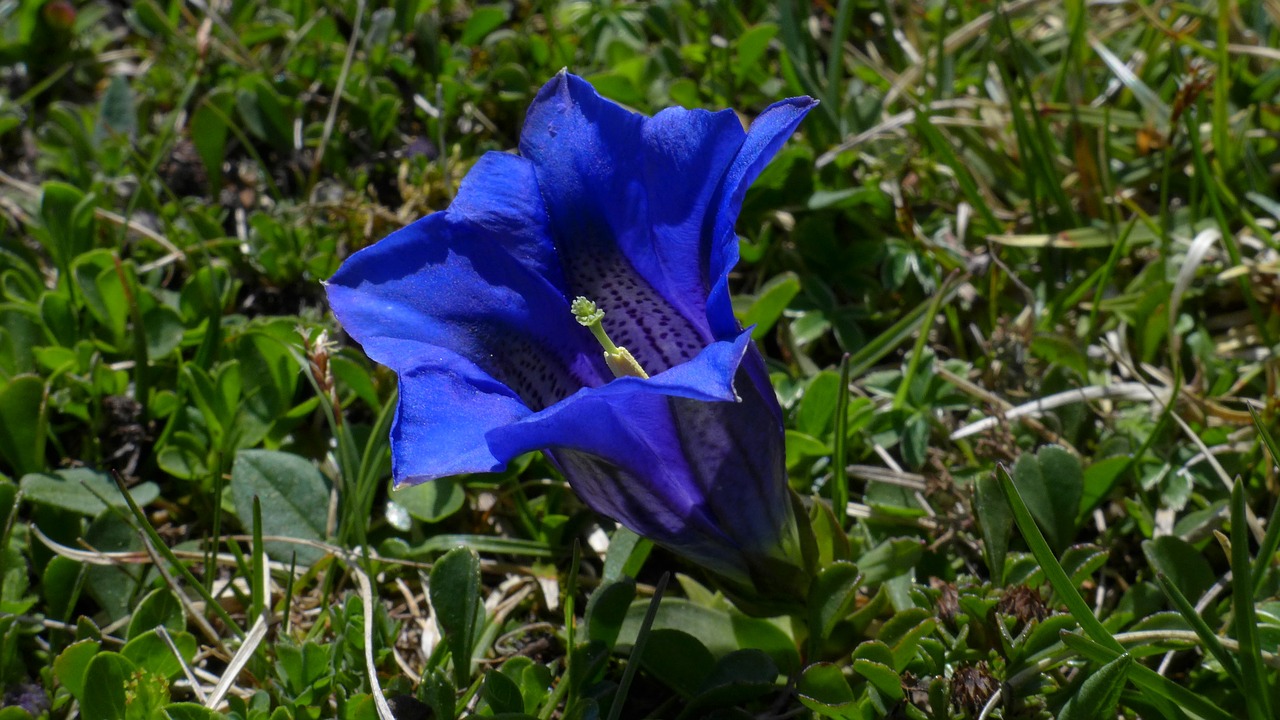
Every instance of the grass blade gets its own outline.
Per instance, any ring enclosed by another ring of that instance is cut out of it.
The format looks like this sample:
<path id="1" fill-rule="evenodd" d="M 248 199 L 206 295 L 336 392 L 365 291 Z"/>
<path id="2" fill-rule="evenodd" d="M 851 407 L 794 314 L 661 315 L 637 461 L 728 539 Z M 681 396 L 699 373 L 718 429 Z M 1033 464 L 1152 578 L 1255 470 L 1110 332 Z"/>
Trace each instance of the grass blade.
<path id="1" fill-rule="evenodd" d="M 935 305 L 942 306 L 949 302 L 961 286 L 964 276 L 954 275 L 946 281 L 933 298 L 924 301 L 887 330 L 852 355 L 849 361 L 849 377 L 859 376 L 872 366 L 910 338 L 925 319 L 934 317 L 935 313 L 930 311 Z"/>
<path id="2" fill-rule="evenodd" d="M 1236 720 L 1233 716 L 1205 700 L 1197 694 L 1148 668 L 1140 663 L 1135 663 L 1130 668 L 1129 680 L 1142 689 L 1154 695 L 1172 700 L 1177 705 L 1207 720 Z M 1093 662 L 1103 664 L 1109 663 L 1124 654 L 1094 642 L 1088 638 L 1072 633 L 1063 632 L 1061 636 L 1062 642 L 1069 648 Z"/>
<path id="3" fill-rule="evenodd" d="M 1013 513 L 1014 520 L 1030 549 L 1057 595 L 1087 635 L 1097 643 L 1117 656 L 1125 652 L 1123 648 L 1098 620 L 1077 590 L 1051 550 L 1016 487 L 1010 475 L 1003 465 L 998 465 L 996 471 L 1001 489 Z"/>
<path id="4" fill-rule="evenodd" d="M 621 716 L 625 700 L 641 660 L 662 597 L 670 577 L 670 572 L 664 574 L 656 586 L 655 591 L 637 634 L 630 658 L 611 704 L 607 720 L 618 720 Z"/>
<path id="5" fill-rule="evenodd" d="M 1178 588 L 1164 573 L 1156 572 L 1156 581 L 1179 613 L 1186 619 L 1207 650 L 1220 662 L 1227 673 L 1243 692 L 1247 692 L 1236 658 L 1230 654 L 1200 614 Z"/>
<path id="6" fill-rule="evenodd" d="M 839 527 L 844 530 L 847 519 L 848 489 L 848 474 L 846 468 L 847 423 L 849 392 L 849 356 L 846 352 L 841 360 L 839 378 L 839 392 L 835 412 L 835 434 L 833 444 L 833 472 L 832 509 Z"/>
<path id="7" fill-rule="evenodd" d="M 1260 590 L 1263 578 L 1271 566 L 1272 560 L 1280 544 L 1280 501 L 1273 508 L 1257 555 L 1253 561 L 1251 569 L 1254 581 L 1254 598 Z M 1249 410 L 1254 424 L 1259 436 L 1267 450 L 1267 460 L 1273 465 L 1280 461 L 1280 450 L 1254 407 L 1250 405 Z"/>
<path id="8" fill-rule="evenodd" d="M 1240 645 L 1240 664 L 1245 686 L 1244 695 L 1251 719 L 1264 720 L 1273 717 L 1270 706 L 1270 690 L 1267 683 L 1260 648 L 1256 610 L 1253 599 L 1254 590 L 1249 549 L 1249 533 L 1246 515 L 1243 479 L 1237 478 L 1231 493 L 1231 550 L 1233 603 L 1237 640 Z"/>

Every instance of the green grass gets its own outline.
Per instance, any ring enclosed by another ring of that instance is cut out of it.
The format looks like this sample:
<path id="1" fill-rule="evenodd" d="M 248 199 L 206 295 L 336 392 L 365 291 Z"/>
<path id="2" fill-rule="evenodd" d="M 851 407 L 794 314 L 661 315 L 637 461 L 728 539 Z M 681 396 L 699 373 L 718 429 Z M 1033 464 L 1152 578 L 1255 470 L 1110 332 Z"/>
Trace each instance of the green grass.
<path id="1" fill-rule="evenodd" d="M 1280 701 L 1280 577 L 1275 562 L 1280 483 L 1275 462 L 1280 198 L 1280 18 L 1268 3 L 1155 4 L 888 2 L 609 3 L 287 2 L 75 4 L 0 2 L 0 686 L 0 720 L 26 717 L 18 702 L 54 718 L 210 717 L 205 705 L 236 718 L 412 717 L 420 702 L 442 718 L 473 714 L 521 717 L 1269 718 Z M 696 569 L 588 512 L 544 459 L 529 455 L 502 474 L 467 476 L 391 493 L 388 437 L 396 379 L 348 344 L 325 307 L 321 284 L 350 253 L 448 202 L 481 153 L 512 148 L 535 90 L 563 67 L 590 79 L 604 95 L 647 113 L 672 105 L 739 109 L 747 119 L 781 96 L 810 95 L 823 101 L 745 198 L 736 307 L 754 324 L 787 418 L 791 486 L 811 503 L 824 573 L 811 609 L 827 636 L 808 638 L 802 621 L 749 619 L 706 585 Z"/>

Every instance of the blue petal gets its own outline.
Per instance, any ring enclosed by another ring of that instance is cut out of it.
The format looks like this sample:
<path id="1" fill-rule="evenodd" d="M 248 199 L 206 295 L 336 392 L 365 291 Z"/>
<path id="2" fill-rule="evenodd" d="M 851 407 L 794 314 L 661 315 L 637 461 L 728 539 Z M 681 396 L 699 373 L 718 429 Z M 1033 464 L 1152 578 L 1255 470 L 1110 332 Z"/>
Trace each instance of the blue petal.
<path id="1" fill-rule="evenodd" d="M 490 431 L 529 416 L 532 411 L 507 388 L 467 361 L 450 353 L 423 349 L 436 357 L 435 362 L 429 357 L 418 357 L 416 366 L 400 374 L 399 398 L 391 434 L 393 473 L 397 485 L 412 484 L 463 473 L 497 471 L 503 469 L 512 456 L 494 454 L 486 438 Z"/>
<path id="2" fill-rule="evenodd" d="M 494 427 L 552 405 L 584 387 L 600 386 L 611 377 L 591 336 L 574 321 L 564 294 L 554 249 L 547 235 L 546 214 L 529 161 L 511 155 L 492 153 L 483 157 L 468 175 L 450 209 L 425 218 L 352 256 L 327 284 L 330 303 L 340 322 L 371 358 L 400 373 L 402 385 L 393 449 L 398 479 L 436 477 L 453 473 L 495 469 L 509 458 L 491 455 L 482 437 Z M 449 433 L 445 442 L 428 441 L 426 428 Z M 434 398 L 470 399 L 455 404 Z"/>
<path id="3" fill-rule="evenodd" d="M 606 310 L 606 326 L 644 365 L 664 369 L 691 356 L 690 350 L 714 338 L 726 339 L 738 330 L 707 323 L 706 299 L 713 286 L 730 270 L 719 247 L 724 226 L 731 234 L 742 193 L 813 102 L 805 97 L 774 106 L 745 134 L 735 113 L 672 108 L 646 119 L 600 97 L 588 83 L 564 73 L 544 86 L 530 109 L 521 141 L 521 153 L 534 162 L 548 206 L 558 250 L 566 260 L 566 279 L 572 293 L 588 295 Z M 644 345 L 658 339 L 675 350 L 657 354 Z M 783 107 L 800 110 L 793 123 L 780 122 Z M 601 278 L 623 278 L 601 288 Z M 621 326 L 609 326 L 609 312 Z"/>
<path id="4" fill-rule="evenodd" d="M 799 96 L 774 103 L 752 122 L 746 137 L 723 180 L 717 202 L 714 224 L 710 231 L 711 240 L 709 274 L 711 281 L 707 310 L 710 325 L 717 338 L 733 333 L 738 326 L 732 310 L 727 278 L 740 257 L 734 227 L 747 189 L 795 130 L 808 112 L 818 103 L 815 99 Z"/>
<path id="5" fill-rule="evenodd" d="M 644 167 L 659 161 L 641 143 L 647 119 L 600 98 L 589 84 L 563 72 L 542 89 L 529 110 L 520 146 L 522 154 L 533 162 L 550 218 L 551 233 L 562 261 L 569 296 L 584 295 L 605 311 L 604 326 L 616 344 L 627 347 L 651 375 L 689 360 L 712 339 L 701 310 L 706 290 L 700 290 L 691 299 L 672 294 L 654 264 L 655 253 L 665 247 L 662 236 L 651 226 L 650 211 L 664 199 L 644 183 Z"/>

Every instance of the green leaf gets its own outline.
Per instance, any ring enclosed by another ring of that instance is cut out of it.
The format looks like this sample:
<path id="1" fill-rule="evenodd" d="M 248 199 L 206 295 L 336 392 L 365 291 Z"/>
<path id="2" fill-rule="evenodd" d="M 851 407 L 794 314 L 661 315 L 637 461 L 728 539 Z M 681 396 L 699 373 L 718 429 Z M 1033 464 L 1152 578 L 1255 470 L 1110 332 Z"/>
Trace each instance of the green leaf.
<path id="1" fill-rule="evenodd" d="M 169 720 L 223 720 L 226 716 L 196 703 L 184 702 L 167 704 L 161 710 Z"/>
<path id="2" fill-rule="evenodd" d="M 828 663 L 816 663 L 806 668 L 797 683 L 798 697 L 805 706 L 826 717 L 839 718 L 853 718 L 855 699 L 853 692 L 839 667 Z"/>
<path id="3" fill-rule="evenodd" d="M 1114 717 L 1120 696 L 1128 677 L 1129 670 L 1133 661 L 1127 653 L 1104 665 L 1095 672 L 1087 675 L 1079 690 L 1069 699 L 1059 715 L 1057 720 L 1090 720 L 1094 718 Z"/>
<path id="4" fill-rule="evenodd" d="M 324 541 L 329 493 L 326 479 L 310 461 L 293 454 L 268 450 L 243 450 L 237 454 L 232 469 L 231 494 L 237 514 L 244 524 L 252 517 L 253 498 L 257 496 L 262 506 L 263 534 L 317 541 Z M 313 564 L 325 555 L 321 549 L 299 544 L 266 542 L 267 553 L 278 560 L 288 561 L 295 552 L 300 563 Z"/>
<path id="5" fill-rule="evenodd" d="M 588 603 L 584 619 L 584 634 L 589 641 L 598 641 L 611 651 L 615 645 L 631 604 L 635 597 L 635 588 L 634 581 L 629 579 L 600 586 L 593 594 Z"/>
<path id="6" fill-rule="evenodd" d="M 161 626 L 172 632 L 182 631 L 186 626 L 185 614 L 180 600 L 172 590 L 166 587 L 156 589 L 143 598 L 139 604 L 130 621 L 125 637 L 130 639 Z"/>
<path id="7" fill-rule="evenodd" d="M 1132 458 L 1125 456 L 1118 456 L 1104 459 L 1090 464 L 1084 472 L 1080 511 L 1079 516 L 1082 518 L 1089 513 L 1105 499 L 1119 480 L 1122 474 L 1131 464 Z"/>
<path id="8" fill-rule="evenodd" d="M 805 387 L 796 416 L 796 429 L 815 438 L 825 438 L 830 434 L 834 423 L 834 414 L 840 398 L 840 374 L 830 371 L 822 371 L 813 377 Z"/>
<path id="9" fill-rule="evenodd" d="M 626 578 L 633 578 L 638 575 L 653 548 L 653 543 L 624 527 L 620 526 L 611 534 L 601 580 L 606 583 L 614 582 Z"/>
<path id="10" fill-rule="evenodd" d="M 822 570 L 813 583 L 807 599 L 809 611 L 809 625 L 812 642 L 819 642 L 830 636 L 836 624 L 851 612 L 857 599 L 857 591 L 864 579 L 854 564 L 838 560 Z M 817 646 L 813 647 L 816 655 Z"/>
<path id="11" fill-rule="evenodd" d="M 10 380 L 0 391 L 0 428 L 5 429 L 0 434 L 0 456 L 16 475 L 38 472 L 44 468 L 45 428 L 45 386 L 41 378 L 33 375 L 21 375 Z"/>
<path id="12" fill-rule="evenodd" d="M 1009 506 L 1000 490 L 999 484 L 995 477 L 985 476 L 977 478 L 974 499 L 974 508 L 979 520 L 983 539 L 983 554 L 991 577 L 997 585 L 1001 584 L 1005 575 L 1005 559 L 1012 534 L 1013 520 Z"/>
<path id="13" fill-rule="evenodd" d="M 486 673 L 482 690 L 482 696 L 494 713 L 522 713 L 524 709 L 524 701 L 520 690 L 517 684 L 501 672 L 495 670 L 491 670 Z"/>
<path id="14" fill-rule="evenodd" d="M 153 629 L 135 636 L 122 648 L 121 654 L 136 665 L 160 677 L 173 679 L 182 673 L 182 664 L 158 632 Z M 170 632 L 171 639 L 181 654 L 182 660 L 189 663 L 194 658 L 198 648 L 197 640 L 191 634 L 184 632 Z"/>
<path id="15" fill-rule="evenodd" d="M 739 79 L 743 79 L 757 67 L 770 42 L 776 35 L 778 31 L 777 25 L 770 23 L 761 23 L 745 30 L 738 38 L 735 43 L 736 51 L 736 60 L 735 73 Z"/>
<path id="16" fill-rule="evenodd" d="M 1234 613 L 1236 636 L 1239 646 L 1240 666 L 1245 685 L 1256 690 L 1245 694 L 1246 703 L 1251 719 L 1262 720 L 1274 717 L 1271 707 L 1268 679 L 1259 638 L 1257 614 L 1253 598 L 1252 560 L 1249 549 L 1250 537 L 1248 526 L 1244 479 L 1237 477 L 1231 492 L 1231 532 L 1232 606 Z"/>
<path id="17" fill-rule="evenodd" d="M 189 136 L 205 168 L 211 197 L 216 195 L 222 187 L 223 167 L 226 157 L 225 149 L 228 132 L 228 118 L 233 102 L 230 92 L 220 87 L 204 98 L 195 109 L 188 124 Z"/>
<path id="18" fill-rule="evenodd" d="M 59 182 L 46 182 L 41 187 L 40 216 L 47 233 L 48 248 L 55 263 L 61 270 L 67 270 L 75 259 L 90 250 L 93 244 L 93 195 L 87 196 L 75 186 Z"/>
<path id="19" fill-rule="evenodd" d="M 84 568 L 82 564 L 69 558 L 58 556 L 51 559 L 42 574 L 41 586 L 43 595 L 48 607 L 48 615 L 53 619 L 66 621 L 70 619 L 79 597 Z"/>
<path id="20" fill-rule="evenodd" d="M 864 659 L 856 659 L 852 663 L 853 670 L 865 678 L 883 694 L 894 702 L 900 701 L 905 697 L 900 676 L 891 668 L 880 663 Z"/>
<path id="21" fill-rule="evenodd" d="M 1217 634 L 1208 625 L 1195 607 L 1169 578 L 1162 573 L 1157 572 L 1156 578 L 1157 582 L 1183 619 L 1196 633 L 1203 645 L 1219 662 L 1243 695 L 1249 693 L 1249 686 L 1242 676 L 1237 658 L 1226 650 Z"/>
<path id="22" fill-rule="evenodd" d="M 681 715 L 685 718 L 705 717 L 708 709 L 745 703 L 760 697 L 776 689 L 775 681 L 778 676 L 778 669 L 768 655 L 758 649 L 744 649 L 728 654 L 718 661 L 704 680 L 703 685 Z"/>
<path id="23" fill-rule="evenodd" d="M 882 626 L 878 635 L 879 640 L 890 647 L 892 652 L 892 660 L 888 665 L 898 671 L 904 671 L 917 654 L 920 639 L 933 632 L 938 623 L 930 612 L 922 608 L 909 608 L 898 612 Z"/>
<path id="24" fill-rule="evenodd" d="M 109 334 L 113 342 L 121 338 L 128 320 L 128 307 L 123 285 L 115 266 L 116 259 L 112 252 L 104 249 L 80 254 L 71 262 L 71 272 L 79 294 L 90 314 Z"/>
<path id="25" fill-rule="evenodd" d="M 422 522 L 433 523 L 443 520 L 461 509 L 465 501 L 465 491 L 457 481 L 444 478 L 410 486 L 406 486 L 393 490 L 390 494 L 390 498 L 405 509 L 412 516 Z"/>
<path id="26" fill-rule="evenodd" d="M 530 658 L 518 655 L 506 661 L 500 669 L 501 673 L 512 680 L 518 686 L 523 702 L 523 712 L 534 715 L 547 698 L 552 684 L 552 675 L 547 665 L 535 662 Z"/>
<path id="27" fill-rule="evenodd" d="M 70 645 L 61 652 L 54 661 L 53 670 L 58 682 L 83 704 L 86 673 L 90 662 L 100 652 L 100 643 L 96 640 L 81 640 Z"/>
<path id="28" fill-rule="evenodd" d="M 1201 552 L 1189 543 L 1175 536 L 1162 536 L 1142 543 L 1142 550 L 1154 569 L 1163 574 L 1173 583 L 1184 596 L 1194 601 L 1199 599 L 1216 581 L 1218 577 Z"/>
<path id="29" fill-rule="evenodd" d="M 137 116 L 133 92 L 125 75 L 119 74 L 112 77 L 103 96 L 94 130 L 94 142 L 99 145 L 105 138 L 122 137 L 132 140 L 137 132 Z"/>
<path id="30" fill-rule="evenodd" d="M 137 668 L 133 663 L 121 655 L 113 652 L 100 652 L 90 660 L 85 672 L 81 713 L 85 720 L 125 720 L 128 702 L 126 689 Z"/>
<path id="31" fill-rule="evenodd" d="M 807 458 L 822 457 L 830 454 L 830 448 L 823 442 L 817 438 L 805 434 L 796 430 L 786 429 L 785 434 L 785 446 L 786 464 L 788 468 L 793 468 Z"/>
<path id="32" fill-rule="evenodd" d="M 460 687 L 468 686 L 471 672 L 473 647 L 483 613 L 480 595 L 480 567 L 478 555 L 471 548 L 458 547 L 445 554 L 432 568 L 429 578 L 429 594 L 439 627 L 444 636 L 453 661 L 455 683 Z"/>
<path id="33" fill-rule="evenodd" d="M 739 318 L 744 327 L 755 326 L 752 332 L 753 339 L 760 339 L 766 336 L 776 323 L 789 304 L 801 290 L 800 278 L 795 272 L 786 271 L 772 278 L 762 286 L 759 292 L 749 299 L 749 303 Z"/>
<path id="34" fill-rule="evenodd" d="M 927 456 L 931 431 L 930 421 L 924 413 L 918 412 L 908 416 L 903 425 L 900 446 L 904 460 L 912 470 L 918 470 L 923 467 Z"/>
<path id="35" fill-rule="evenodd" d="M 663 629 L 677 629 L 695 637 L 715 656 L 719 657 L 740 648 L 735 638 L 732 621 L 728 611 L 701 606 L 682 598 L 667 598 L 659 606 L 653 625 L 654 630 Z M 617 647 L 633 646 L 642 619 L 648 607 L 648 602 L 637 600 L 630 608 L 617 641 Z"/>
<path id="36" fill-rule="evenodd" d="M 734 637 L 739 647 L 757 649 L 766 653 L 781 672 L 789 676 L 799 671 L 801 664 L 799 649 L 794 637 L 783 627 L 784 620 L 778 619 L 769 619 L 749 617 L 739 612 L 730 611 L 730 620 Z"/>
<path id="37" fill-rule="evenodd" d="M 683 631 L 668 628 L 651 630 L 648 642 L 640 662 L 648 673 L 683 697 L 690 698 L 696 694 L 709 676 L 716 658 L 697 638 Z"/>
<path id="38" fill-rule="evenodd" d="M 79 329 L 71 301 L 65 292 L 50 292 L 43 293 L 40 300 L 40 317 L 48 332 L 52 335 L 54 340 L 68 349 L 74 346 L 79 337 Z"/>
<path id="39" fill-rule="evenodd" d="M 1059 446 L 1048 445 L 1041 448 L 1035 456 L 1025 454 L 1019 458 L 1014 469 L 1013 480 L 1035 519 L 1039 522 L 1051 547 L 1057 552 L 1062 552 L 1073 539 L 1083 486 L 1083 473 L 1078 459 Z"/>
<path id="40" fill-rule="evenodd" d="M 489 6 L 477 6 L 467 21 L 457 42 L 460 47 L 475 47 L 488 35 L 506 22 L 511 9 L 502 4 Z"/>
<path id="41" fill-rule="evenodd" d="M 254 74 L 242 77 L 236 99 L 239 113 L 249 131 L 260 139 L 268 141 L 277 151 L 288 151 L 292 144 L 292 124 L 286 112 L 284 100 L 275 89 L 262 75 Z"/>
<path id="42" fill-rule="evenodd" d="M 85 589 L 103 610 L 106 621 L 111 622 L 126 617 L 132 612 L 143 570 L 141 566 L 130 564 L 105 566 L 92 564 L 86 568 Z M 90 546 L 102 551 L 135 552 L 142 550 L 142 541 L 136 528 L 114 512 L 103 512 L 92 521 L 83 538 Z"/>
<path id="43" fill-rule="evenodd" d="M 159 360 L 165 358 L 181 344 L 185 331 L 181 317 L 176 310 L 164 305 L 157 305 L 147 309 L 142 315 L 143 327 L 145 334 L 147 349 L 147 356 L 153 360 Z"/>
<path id="44" fill-rule="evenodd" d="M 103 499 L 113 507 L 128 507 L 114 482 L 107 475 L 85 468 L 73 468 L 54 471 L 50 473 L 34 473 L 23 476 L 20 483 L 24 499 L 29 502 L 63 509 L 87 516 L 98 516 L 107 506 Z M 155 483 L 148 482 L 133 486 L 128 492 L 141 507 L 156 501 L 159 495 L 159 488 Z"/>
<path id="45" fill-rule="evenodd" d="M 433 669 L 424 673 L 418 692 L 418 698 L 432 709 L 436 718 L 455 718 L 455 688 L 446 675 L 438 670 Z"/>
<path id="46" fill-rule="evenodd" d="M 864 581 L 872 586 L 909 572 L 921 558 L 924 550 L 924 543 L 917 538 L 889 538 L 865 553 L 857 559 L 858 566 L 864 575 Z"/>
<path id="47" fill-rule="evenodd" d="M 332 671 L 331 664 L 334 647 L 330 645 L 323 645 L 307 639 L 299 645 L 291 642 L 282 642 L 276 645 L 277 668 L 286 688 L 293 696 L 298 697 L 315 687 L 327 684 Z"/>
<path id="48" fill-rule="evenodd" d="M 1141 664 L 1132 664 L 1129 668 L 1129 679 L 1137 686 L 1148 693 L 1166 698 L 1173 703 L 1207 720 L 1233 720 L 1232 716 L 1197 693 L 1161 675 Z M 1061 640 L 1065 645 L 1095 663 L 1108 663 L 1121 657 L 1125 652 L 1111 647 L 1106 647 L 1083 636 L 1072 633 L 1062 633 Z"/>

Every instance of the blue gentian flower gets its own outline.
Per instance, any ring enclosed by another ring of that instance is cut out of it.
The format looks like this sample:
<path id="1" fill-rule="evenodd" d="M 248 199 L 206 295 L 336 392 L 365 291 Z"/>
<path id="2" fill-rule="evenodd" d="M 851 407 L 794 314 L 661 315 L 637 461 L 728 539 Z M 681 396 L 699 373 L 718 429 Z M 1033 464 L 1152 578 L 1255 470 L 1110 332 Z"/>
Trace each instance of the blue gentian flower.
<path id="1" fill-rule="evenodd" d="M 797 97 L 772 104 L 745 131 L 735 113 L 671 108 L 647 118 L 601 98 L 586 81 L 563 72 L 541 89 L 528 112 L 517 154 L 487 153 L 473 166 L 448 210 L 427 216 L 348 259 L 328 283 L 328 298 L 340 322 L 371 358 L 397 371 L 401 383 L 392 435 L 393 473 L 398 484 L 412 484 L 461 473 L 496 471 L 520 454 L 543 449 L 589 507 L 705 567 L 739 590 L 782 579 L 776 568 L 800 568 L 796 521 L 785 473 L 782 417 L 760 353 L 732 313 L 727 282 L 739 255 L 734 225 L 745 191 L 817 101 Z M 599 320 L 596 332 L 629 351 L 637 372 L 612 368 L 588 325 Z"/>

